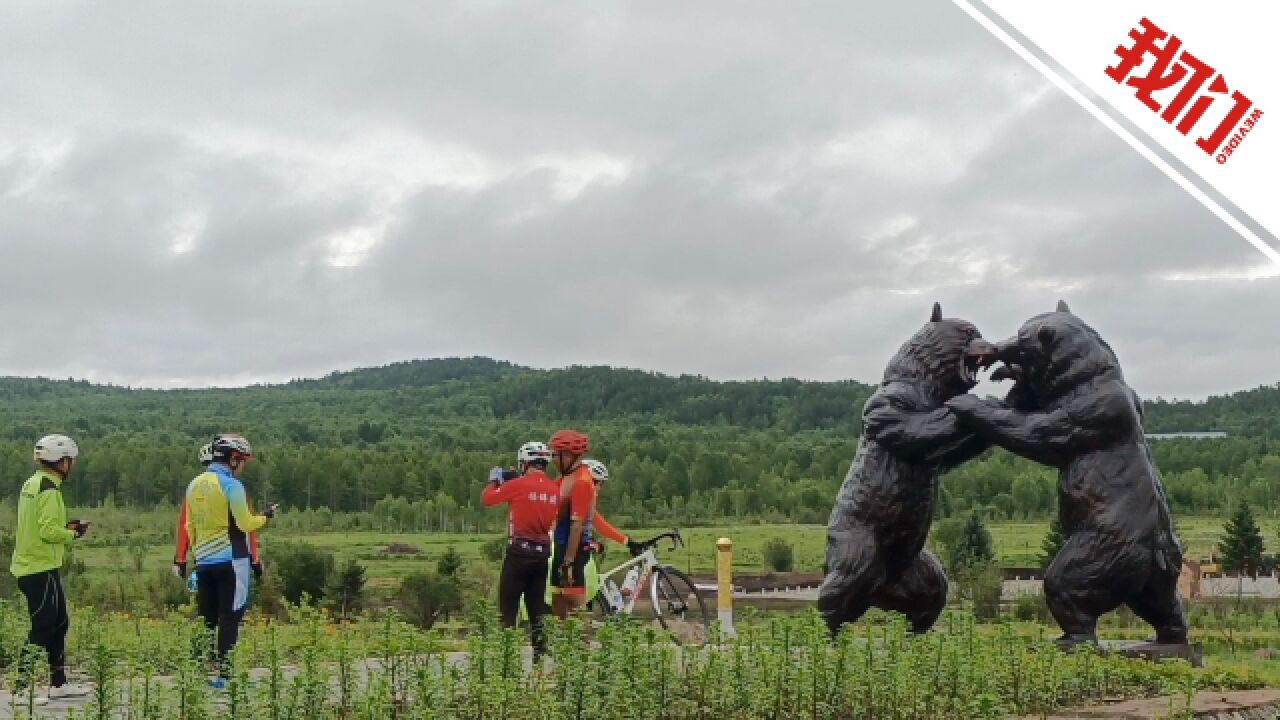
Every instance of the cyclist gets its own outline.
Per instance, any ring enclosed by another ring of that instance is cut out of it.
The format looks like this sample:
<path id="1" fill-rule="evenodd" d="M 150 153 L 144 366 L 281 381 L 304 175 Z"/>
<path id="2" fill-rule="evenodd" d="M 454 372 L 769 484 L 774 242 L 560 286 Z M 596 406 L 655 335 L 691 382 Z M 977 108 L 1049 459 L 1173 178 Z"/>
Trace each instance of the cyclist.
<path id="1" fill-rule="evenodd" d="M 176 535 L 176 549 L 173 569 L 175 576 L 181 579 L 185 579 L 187 575 L 187 556 L 190 546 L 190 540 L 186 530 L 187 510 L 187 504 L 184 496 L 180 509 Z M 263 567 L 260 559 L 257 532 L 249 533 L 248 538 L 251 566 L 256 580 L 260 581 L 263 573 Z M 212 443 L 206 443 L 198 452 L 198 461 L 207 469 L 213 460 Z"/>
<path id="2" fill-rule="evenodd" d="M 43 648 L 47 654 L 51 673 L 49 690 L 37 698 L 37 704 L 43 705 L 53 700 L 88 695 L 90 688 L 67 683 L 65 667 L 65 640 L 69 627 L 66 598 L 59 574 L 68 546 L 88 532 L 89 523 L 68 519 L 60 488 L 78 459 L 78 447 L 72 438 L 57 433 L 41 438 L 34 446 L 34 458 L 38 466 L 36 471 L 22 486 L 18 503 L 15 542 L 10 569 L 27 602 L 31 625 L 27 643 Z M 29 671 L 33 659 L 24 655 L 24 665 Z"/>
<path id="3" fill-rule="evenodd" d="M 216 629 L 219 676 L 209 682 L 215 688 L 225 687 L 226 657 L 238 638 L 239 627 L 247 601 L 251 559 L 247 534 L 263 528 L 276 514 L 277 506 L 273 504 L 261 515 L 253 515 L 249 509 L 244 488 L 238 477 L 252 457 L 252 449 L 247 439 L 238 434 L 220 434 L 211 443 L 212 460 L 207 470 L 189 484 L 186 495 L 187 516 L 185 528 L 195 555 L 197 576 L 197 600 L 200 614 L 210 631 Z"/>
<path id="4" fill-rule="evenodd" d="M 616 542 L 627 545 L 633 556 L 640 552 L 639 546 L 618 530 L 596 509 L 592 522 L 593 527 L 601 535 Z M 608 468 L 601 462 L 594 459 L 584 458 L 581 462 L 586 466 L 591 474 L 593 484 L 596 489 L 597 496 L 602 485 L 609 477 Z M 603 553 L 603 545 L 598 541 L 593 540 L 584 548 L 592 553 Z M 630 590 L 623 587 L 624 596 L 629 596 Z M 590 600 L 587 607 L 590 608 Z"/>
<path id="5" fill-rule="evenodd" d="M 553 564 L 555 593 L 552 608 L 557 617 L 565 618 L 570 611 L 580 609 L 586 602 L 584 569 L 592 547 L 591 529 L 599 519 L 595 509 L 596 499 L 596 481 L 589 466 L 583 462 L 583 457 L 590 450 L 589 439 L 586 435 L 570 429 L 558 431 L 551 439 L 550 448 L 560 476 L 559 509 L 554 535 Z M 635 548 L 628 538 L 605 521 L 600 527 L 602 533 L 618 542 L 625 543 L 634 552 Z"/>
<path id="6" fill-rule="evenodd" d="M 598 530 L 601 535 L 618 543 L 627 545 L 630 549 L 634 547 L 629 538 L 614 527 L 596 508 L 591 524 L 593 529 Z M 585 458 L 580 462 L 589 470 L 597 496 L 602 485 L 609 477 L 609 473 L 605 464 L 595 459 Z"/>
<path id="7" fill-rule="evenodd" d="M 542 631 L 543 619 L 549 610 L 545 604 L 548 563 L 551 552 L 551 533 L 557 517 L 559 485 L 545 474 L 552 454 L 543 442 L 527 442 L 517 452 L 517 477 L 511 478 L 511 472 L 498 467 L 492 469 L 481 499 L 483 506 L 493 506 L 502 503 L 509 503 L 508 542 L 499 583 L 499 604 L 503 627 L 514 628 L 522 599 L 528 609 L 535 663 L 545 650 L 545 642 Z"/>

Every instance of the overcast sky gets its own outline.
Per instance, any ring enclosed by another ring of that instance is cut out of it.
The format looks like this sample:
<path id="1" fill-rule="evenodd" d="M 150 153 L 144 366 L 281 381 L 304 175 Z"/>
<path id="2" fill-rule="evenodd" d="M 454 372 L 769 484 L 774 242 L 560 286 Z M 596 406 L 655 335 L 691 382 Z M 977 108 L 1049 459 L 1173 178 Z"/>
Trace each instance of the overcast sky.
<path id="1" fill-rule="evenodd" d="M 949 2 L 849 3 L 492 3 L 464 3 L 28 3 L 2 11 L 0 29 L 0 374 L 68 377 L 163 387 L 274 381 L 417 357 L 487 355 L 539 367 L 600 363 L 729 379 L 767 377 L 878 380 L 889 355 L 927 319 L 932 301 L 999 338 L 1062 298 L 1109 340 L 1141 395 L 1194 398 L 1280 381 L 1280 271 Z"/>

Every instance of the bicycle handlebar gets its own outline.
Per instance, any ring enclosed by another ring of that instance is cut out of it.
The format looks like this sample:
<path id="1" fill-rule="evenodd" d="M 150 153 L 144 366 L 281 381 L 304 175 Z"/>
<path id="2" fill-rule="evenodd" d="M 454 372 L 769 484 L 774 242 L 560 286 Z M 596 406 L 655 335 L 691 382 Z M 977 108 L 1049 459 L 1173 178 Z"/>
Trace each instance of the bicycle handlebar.
<path id="1" fill-rule="evenodd" d="M 678 548 L 685 546 L 682 536 L 678 528 L 673 528 L 672 531 L 660 534 L 644 541 L 632 541 L 632 545 L 636 548 L 640 548 L 638 552 L 632 551 L 632 557 L 637 556 L 645 551 L 654 547 L 663 539 L 670 539 L 672 542 L 671 550 L 674 551 Z M 596 547 L 593 551 L 598 557 L 604 557 L 605 553 L 605 547 L 603 544 L 595 543 Z"/>
<path id="2" fill-rule="evenodd" d="M 645 549 L 655 547 L 659 541 L 663 539 L 670 539 L 672 542 L 672 549 L 673 551 L 679 547 L 684 547 L 684 542 L 678 527 L 669 532 L 660 534 L 648 540 L 643 541 L 639 541 L 635 544 Z"/>

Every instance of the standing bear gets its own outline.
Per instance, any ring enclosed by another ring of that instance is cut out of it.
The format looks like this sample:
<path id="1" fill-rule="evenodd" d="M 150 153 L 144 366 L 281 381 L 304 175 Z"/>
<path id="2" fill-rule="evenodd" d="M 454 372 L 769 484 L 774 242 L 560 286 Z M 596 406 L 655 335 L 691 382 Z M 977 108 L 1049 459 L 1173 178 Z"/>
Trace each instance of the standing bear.
<path id="1" fill-rule="evenodd" d="M 1176 585 L 1182 562 L 1181 548 L 1174 533 L 1161 481 L 1144 438 L 1140 400 L 1124 381 L 1117 358 L 1105 341 L 1060 301 L 1057 311 L 1035 316 L 1025 323 L 1014 337 L 997 345 L 996 357 L 1004 363 L 991 377 L 1016 380 L 1004 403 L 970 396 L 956 396 L 945 403 L 966 426 L 1013 453 L 1059 469 L 1059 517 L 1068 539 L 1045 573 L 1044 591 L 1051 612 L 1062 629 L 1061 646 L 1096 641 L 1097 618 L 1124 604 L 1155 629 L 1158 643 L 1186 643 L 1186 623 Z"/>
<path id="2" fill-rule="evenodd" d="M 933 625 L 946 604 L 947 580 L 938 559 L 923 548 L 933 515 L 939 475 L 988 449 L 990 442 L 960 425 L 956 417 L 943 402 L 974 387 L 979 367 L 993 362 L 994 346 L 982 339 L 975 325 L 959 319 L 943 319 L 940 306 L 935 303 L 930 321 L 901 347 L 885 369 L 882 383 L 865 404 L 863 414 L 864 435 L 830 516 L 823 582 L 817 605 L 833 635 L 846 623 L 855 621 L 873 606 L 907 615 L 915 632 L 925 632 Z"/>

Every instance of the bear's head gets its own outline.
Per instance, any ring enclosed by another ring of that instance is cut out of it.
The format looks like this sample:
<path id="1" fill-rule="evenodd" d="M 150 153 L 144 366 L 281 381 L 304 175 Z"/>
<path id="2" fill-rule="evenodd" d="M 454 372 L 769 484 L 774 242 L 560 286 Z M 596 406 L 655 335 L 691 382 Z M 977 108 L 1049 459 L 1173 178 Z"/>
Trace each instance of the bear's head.
<path id="1" fill-rule="evenodd" d="M 884 382 L 907 381 L 924 384 L 939 403 L 969 390 L 976 384 L 979 369 L 995 361 L 995 346 L 984 340 L 973 323 L 960 319 L 944 318 L 939 304 L 935 302 L 930 320 L 898 350 L 885 370 Z"/>
<path id="2" fill-rule="evenodd" d="M 1065 302 L 1059 301 L 1055 311 L 1034 316 L 1023 324 L 1016 335 L 996 345 L 995 357 L 1005 365 L 993 372 L 992 380 L 1013 379 L 1036 397 L 1051 398 L 1085 381 L 1108 374 L 1122 380 L 1118 361 L 1113 351 L 1097 332 L 1072 313 Z"/>

